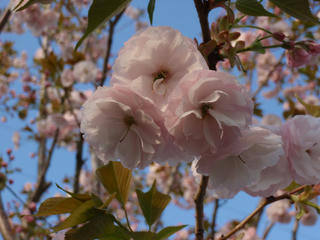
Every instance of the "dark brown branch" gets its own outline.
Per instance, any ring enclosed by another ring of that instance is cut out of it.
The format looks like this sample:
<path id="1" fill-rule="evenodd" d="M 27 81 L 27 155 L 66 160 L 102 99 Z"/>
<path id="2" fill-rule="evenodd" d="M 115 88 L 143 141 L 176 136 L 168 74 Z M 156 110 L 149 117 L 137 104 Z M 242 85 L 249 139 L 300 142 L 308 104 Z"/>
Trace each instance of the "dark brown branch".
<path id="1" fill-rule="evenodd" d="M 0 20 L 0 33 L 2 32 L 10 17 L 12 12 L 10 9 L 6 9 L 3 15 Z"/>
<path id="2" fill-rule="evenodd" d="M 196 240 L 203 240 L 204 238 L 204 226 L 203 222 L 204 218 L 204 200 L 208 183 L 209 177 L 207 176 L 202 176 L 198 191 L 196 194 L 194 202 L 195 202 L 195 208 L 196 212 L 195 215 L 196 219 L 196 223 L 195 230 Z"/>
<path id="3" fill-rule="evenodd" d="M 80 188 L 80 184 L 79 182 L 81 170 L 84 163 L 83 156 L 83 148 L 84 140 L 81 132 L 79 135 L 79 139 L 77 142 L 76 146 L 77 150 L 76 155 L 76 161 L 75 172 L 73 188 L 74 193 L 75 193 L 79 192 Z"/>
<path id="4" fill-rule="evenodd" d="M 0 194 L 0 230 L 1 234 L 4 239 L 5 240 L 14 240 L 14 235 L 13 230 L 9 222 L 9 219 L 4 209 L 1 193 Z"/>
<path id="5" fill-rule="evenodd" d="M 215 201 L 213 213 L 211 227 L 211 239 L 215 239 L 215 235 L 216 231 L 215 232 L 216 223 L 217 215 L 219 207 L 219 199 L 215 199 Z"/>
<path id="6" fill-rule="evenodd" d="M 289 193 L 285 193 L 279 196 L 275 197 L 269 197 L 264 200 L 253 212 L 242 221 L 233 229 L 227 234 L 223 236 L 220 237 L 219 240 L 226 240 L 234 234 L 240 230 L 257 214 L 261 211 L 262 211 L 264 207 L 274 202 L 285 199 L 291 199 L 291 195 L 299 192 L 303 191 L 305 187 L 305 185 L 304 185 L 297 188 Z"/>
<path id="7" fill-rule="evenodd" d="M 210 7 L 208 1 L 206 0 L 194 0 L 194 2 L 198 15 L 201 28 L 202 32 L 203 43 L 208 43 L 211 39 L 211 34 L 208 19 L 208 15 L 210 11 Z M 217 71 L 216 66 L 218 62 L 223 60 L 223 58 L 220 54 L 219 51 L 219 47 L 216 47 L 208 56 L 208 63 L 209 69 Z"/>
<path id="8" fill-rule="evenodd" d="M 98 84 L 101 86 L 103 86 L 106 80 L 107 75 L 109 71 L 109 66 L 108 68 L 109 62 L 109 58 L 110 60 L 112 46 L 114 34 L 114 30 L 116 25 L 122 16 L 124 11 L 123 11 L 114 17 L 114 19 L 109 21 L 109 29 L 107 43 L 106 50 L 106 54 L 104 60 L 102 74 L 101 82 Z"/>
<path id="9" fill-rule="evenodd" d="M 208 19 L 209 9 L 209 5 L 207 1 L 205 0 L 194 0 L 194 2 L 198 15 L 202 32 L 203 42 L 205 43 L 210 41 L 211 40 L 211 36 L 210 31 Z"/>

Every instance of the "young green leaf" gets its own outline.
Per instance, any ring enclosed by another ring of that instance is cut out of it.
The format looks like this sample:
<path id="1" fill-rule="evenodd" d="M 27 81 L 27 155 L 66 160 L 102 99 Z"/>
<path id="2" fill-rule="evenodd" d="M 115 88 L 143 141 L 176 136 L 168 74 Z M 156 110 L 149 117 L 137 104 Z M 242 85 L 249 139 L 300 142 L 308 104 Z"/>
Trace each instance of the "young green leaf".
<path id="1" fill-rule="evenodd" d="M 153 22 L 153 15 L 155 7 L 155 4 L 156 0 L 149 0 L 148 9 L 148 13 L 151 26 Z"/>
<path id="2" fill-rule="evenodd" d="M 88 200 L 92 199 L 92 196 L 88 194 L 84 194 L 74 193 L 68 191 L 64 189 L 60 186 L 57 183 L 56 185 L 57 187 L 63 191 L 68 194 L 73 198 L 78 200 L 82 202 L 88 201 Z"/>
<path id="3" fill-rule="evenodd" d="M 265 9 L 261 3 L 256 0 L 237 0 L 236 3 L 236 8 L 241 12 L 247 15 L 252 16 L 264 16 L 275 17 L 277 16 L 269 12 Z"/>
<path id="4" fill-rule="evenodd" d="M 68 228 L 73 227 L 79 224 L 83 223 L 96 216 L 104 212 L 103 210 L 99 210 L 95 207 L 99 207 L 103 203 L 97 199 L 92 199 L 83 203 L 73 211 L 69 217 L 64 221 L 53 228 L 54 231 L 59 231 Z"/>
<path id="5" fill-rule="evenodd" d="M 52 197 L 54 198 L 50 198 L 46 199 L 43 203 L 41 203 L 40 207 L 36 216 L 46 216 L 59 214 L 70 213 L 82 204 L 82 202 L 78 200 L 73 198 L 57 197 Z"/>
<path id="6" fill-rule="evenodd" d="M 156 234 L 156 236 L 155 240 L 164 240 L 168 238 L 172 235 L 179 231 L 188 225 L 181 225 L 179 226 L 170 226 L 163 229 Z"/>
<path id="7" fill-rule="evenodd" d="M 136 232 L 132 233 L 133 237 L 134 240 L 155 240 L 155 235 L 156 237 L 155 233 L 151 232 L 143 231 L 139 232 Z"/>
<path id="8" fill-rule="evenodd" d="M 127 201 L 130 186 L 132 177 L 131 170 L 124 168 L 120 162 L 113 162 L 111 161 L 106 165 L 98 169 L 97 169 L 96 173 L 98 177 L 106 189 L 109 193 L 110 194 L 116 193 L 116 197 L 119 202 L 124 206 Z"/>
<path id="9" fill-rule="evenodd" d="M 21 0 L 16 6 L 14 9 L 16 11 L 21 11 L 36 3 L 47 4 L 48 4 L 52 1 L 48 0 L 30 0 L 27 2 L 21 7 L 20 8 L 21 4 L 25 1 L 23 0 Z"/>
<path id="10" fill-rule="evenodd" d="M 141 207 L 143 214 L 148 225 L 151 227 L 154 222 L 159 218 L 161 214 L 168 204 L 170 202 L 171 198 L 169 195 L 163 194 L 157 191 L 156 186 L 156 182 L 154 182 L 151 188 L 148 192 L 144 193 L 141 191 L 137 189 L 136 191 L 140 207 Z"/>
<path id="11" fill-rule="evenodd" d="M 123 10 L 131 0 L 93 0 L 93 2 L 91 6 L 90 7 L 88 15 L 88 23 L 87 28 L 84 34 L 80 39 L 76 45 L 75 50 L 77 50 L 85 38 L 103 23 L 108 20 L 112 18 L 115 15 Z"/>
<path id="12" fill-rule="evenodd" d="M 93 240 L 98 238 L 101 239 L 116 239 L 129 240 L 130 236 L 128 232 L 114 225 L 113 220 L 113 216 L 110 214 L 101 214 L 89 220 L 90 221 L 79 228 L 68 231 L 65 235 L 65 240 Z"/>
<path id="13" fill-rule="evenodd" d="M 301 104 L 305 107 L 307 113 L 312 116 L 315 117 L 320 117 L 320 106 L 316 105 L 309 104 L 305 102 L 298 96 L 296 96 L 296 97 Z"/>
<path id="14" fill-rule="evenodd" d="M 307 0 L 270 0 L 270 2 L 271 2 L 277 6 L 282 10 L 291 16 L 292 16 L 302 21 L 309 22 L 307 21 L 317 24 L 319 23 L 319 20 L 315 17 L 312 14 L 310 10 L 309 1 Z"/>

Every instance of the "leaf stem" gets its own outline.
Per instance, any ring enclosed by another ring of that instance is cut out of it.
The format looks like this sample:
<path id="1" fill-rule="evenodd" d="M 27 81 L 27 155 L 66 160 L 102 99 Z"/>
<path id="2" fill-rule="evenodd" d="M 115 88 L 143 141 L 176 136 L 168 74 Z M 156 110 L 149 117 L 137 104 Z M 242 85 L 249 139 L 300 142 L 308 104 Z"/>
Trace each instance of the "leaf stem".
<path id="1" fill-rule="evenodd" d="M 251 28 L 261 30 L 271 35 L 273 35 L 271 34 L 273 33 L 268 30 L 261 27 L 250 25 L 233 25 L 232 28 Z"/>
<path id="2" fill-rule="evenodd" d="M 124 211 L 127 224 L 128 228 L 129 228 L 130 232 L 133 232 L 132 227 L 131 229 L 130 223 L 126 209 L 124 205 L 122 204 L 121 203 L 122 207 L 123 211 Z"/>

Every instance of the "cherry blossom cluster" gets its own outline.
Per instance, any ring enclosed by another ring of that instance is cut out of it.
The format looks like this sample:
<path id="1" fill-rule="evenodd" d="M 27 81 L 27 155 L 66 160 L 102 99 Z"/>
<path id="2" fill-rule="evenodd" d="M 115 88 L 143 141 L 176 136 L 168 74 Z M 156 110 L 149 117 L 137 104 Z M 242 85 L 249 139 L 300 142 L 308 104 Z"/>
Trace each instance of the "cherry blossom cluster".
<path id="1" fill-rule="evenodd" d="M 206 62 L 194 43 L 179 32 L 169 27 L 150 27 L 134 35 L 120 51 L 113 67 L 113 73 L 110 87 L 100 87 L 84 104 L 82 112 L 81 130 L 86 140 L 100 159 L 106 161 L 119 159 L 128 168 L 145 168 L 153 162 L 174 165 L 181 162 L 193 162 L 193 173 L 210 176 L 210 185 L 217 197 L 228 198 L 243 190 L 252 195 L 269 196 L 273 194 L 279 189 L 286 187 L 293 180 L 301 184 L 314 184 L 320 181 L 319 177 L 316 173 L 320 167 L 318 159 L 320 120 L 309 116 L 298 116 L 286 122 L 282 127 L 270 128 L 252 125 L 253 102 L 249 93 L 243 85 L 238 82 L 236 78 L 226 72 L 216 72 L 208 69 Z"/>

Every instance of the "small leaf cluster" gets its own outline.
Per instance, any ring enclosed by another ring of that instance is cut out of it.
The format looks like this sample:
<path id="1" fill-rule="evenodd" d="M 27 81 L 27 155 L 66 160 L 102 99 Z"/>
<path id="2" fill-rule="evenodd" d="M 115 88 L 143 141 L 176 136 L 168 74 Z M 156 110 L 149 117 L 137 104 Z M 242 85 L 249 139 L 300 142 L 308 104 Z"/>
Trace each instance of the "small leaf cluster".
<path id="1" fill-rule="evenodd" d="M 151 188 L 148 192 L 143 192 L 137 188 L 136 192 L 139 204 L 146 222 L 149 227 L 148 231 L 133 231 L 130 226 L 129 220 L 127 218 L 127 226 L 114 216 L 108 208 L 113 199 L 117 200 L 127 215 L 125 206 L 128 199 L 132 178 L 131 170 L 123 167 L 120 162 L 114 162 L 112 161 L 96 170 L 97 176 L 109 194 L 108 198 L 103 201 L 94 194 L 73 193 L 65 190 L 58 186 L 62 190 L 67 193 L 71 197 L 55 197 L 45 200 L 41 205 L 36 216 L 43 217 L 60 214 L 71 214 L 64 220 L 52 229 L 56 232 L 66 229 L 70 229 L 65 234 L 65 240 L 91 240 L 95 239 L 108 240 L 127 240 L 132 239 L 136 240 L 140 239 L 155 240 L 167 239 L 170 236 L 185 227 L 185 225 L 177 226 L 172 226 L 164 228 L 158 232 L 151 231 L 151 227 L 155 224 L 170 201 L 171 197 L 156 190 L 156 182 L 154 182 Z"/>

